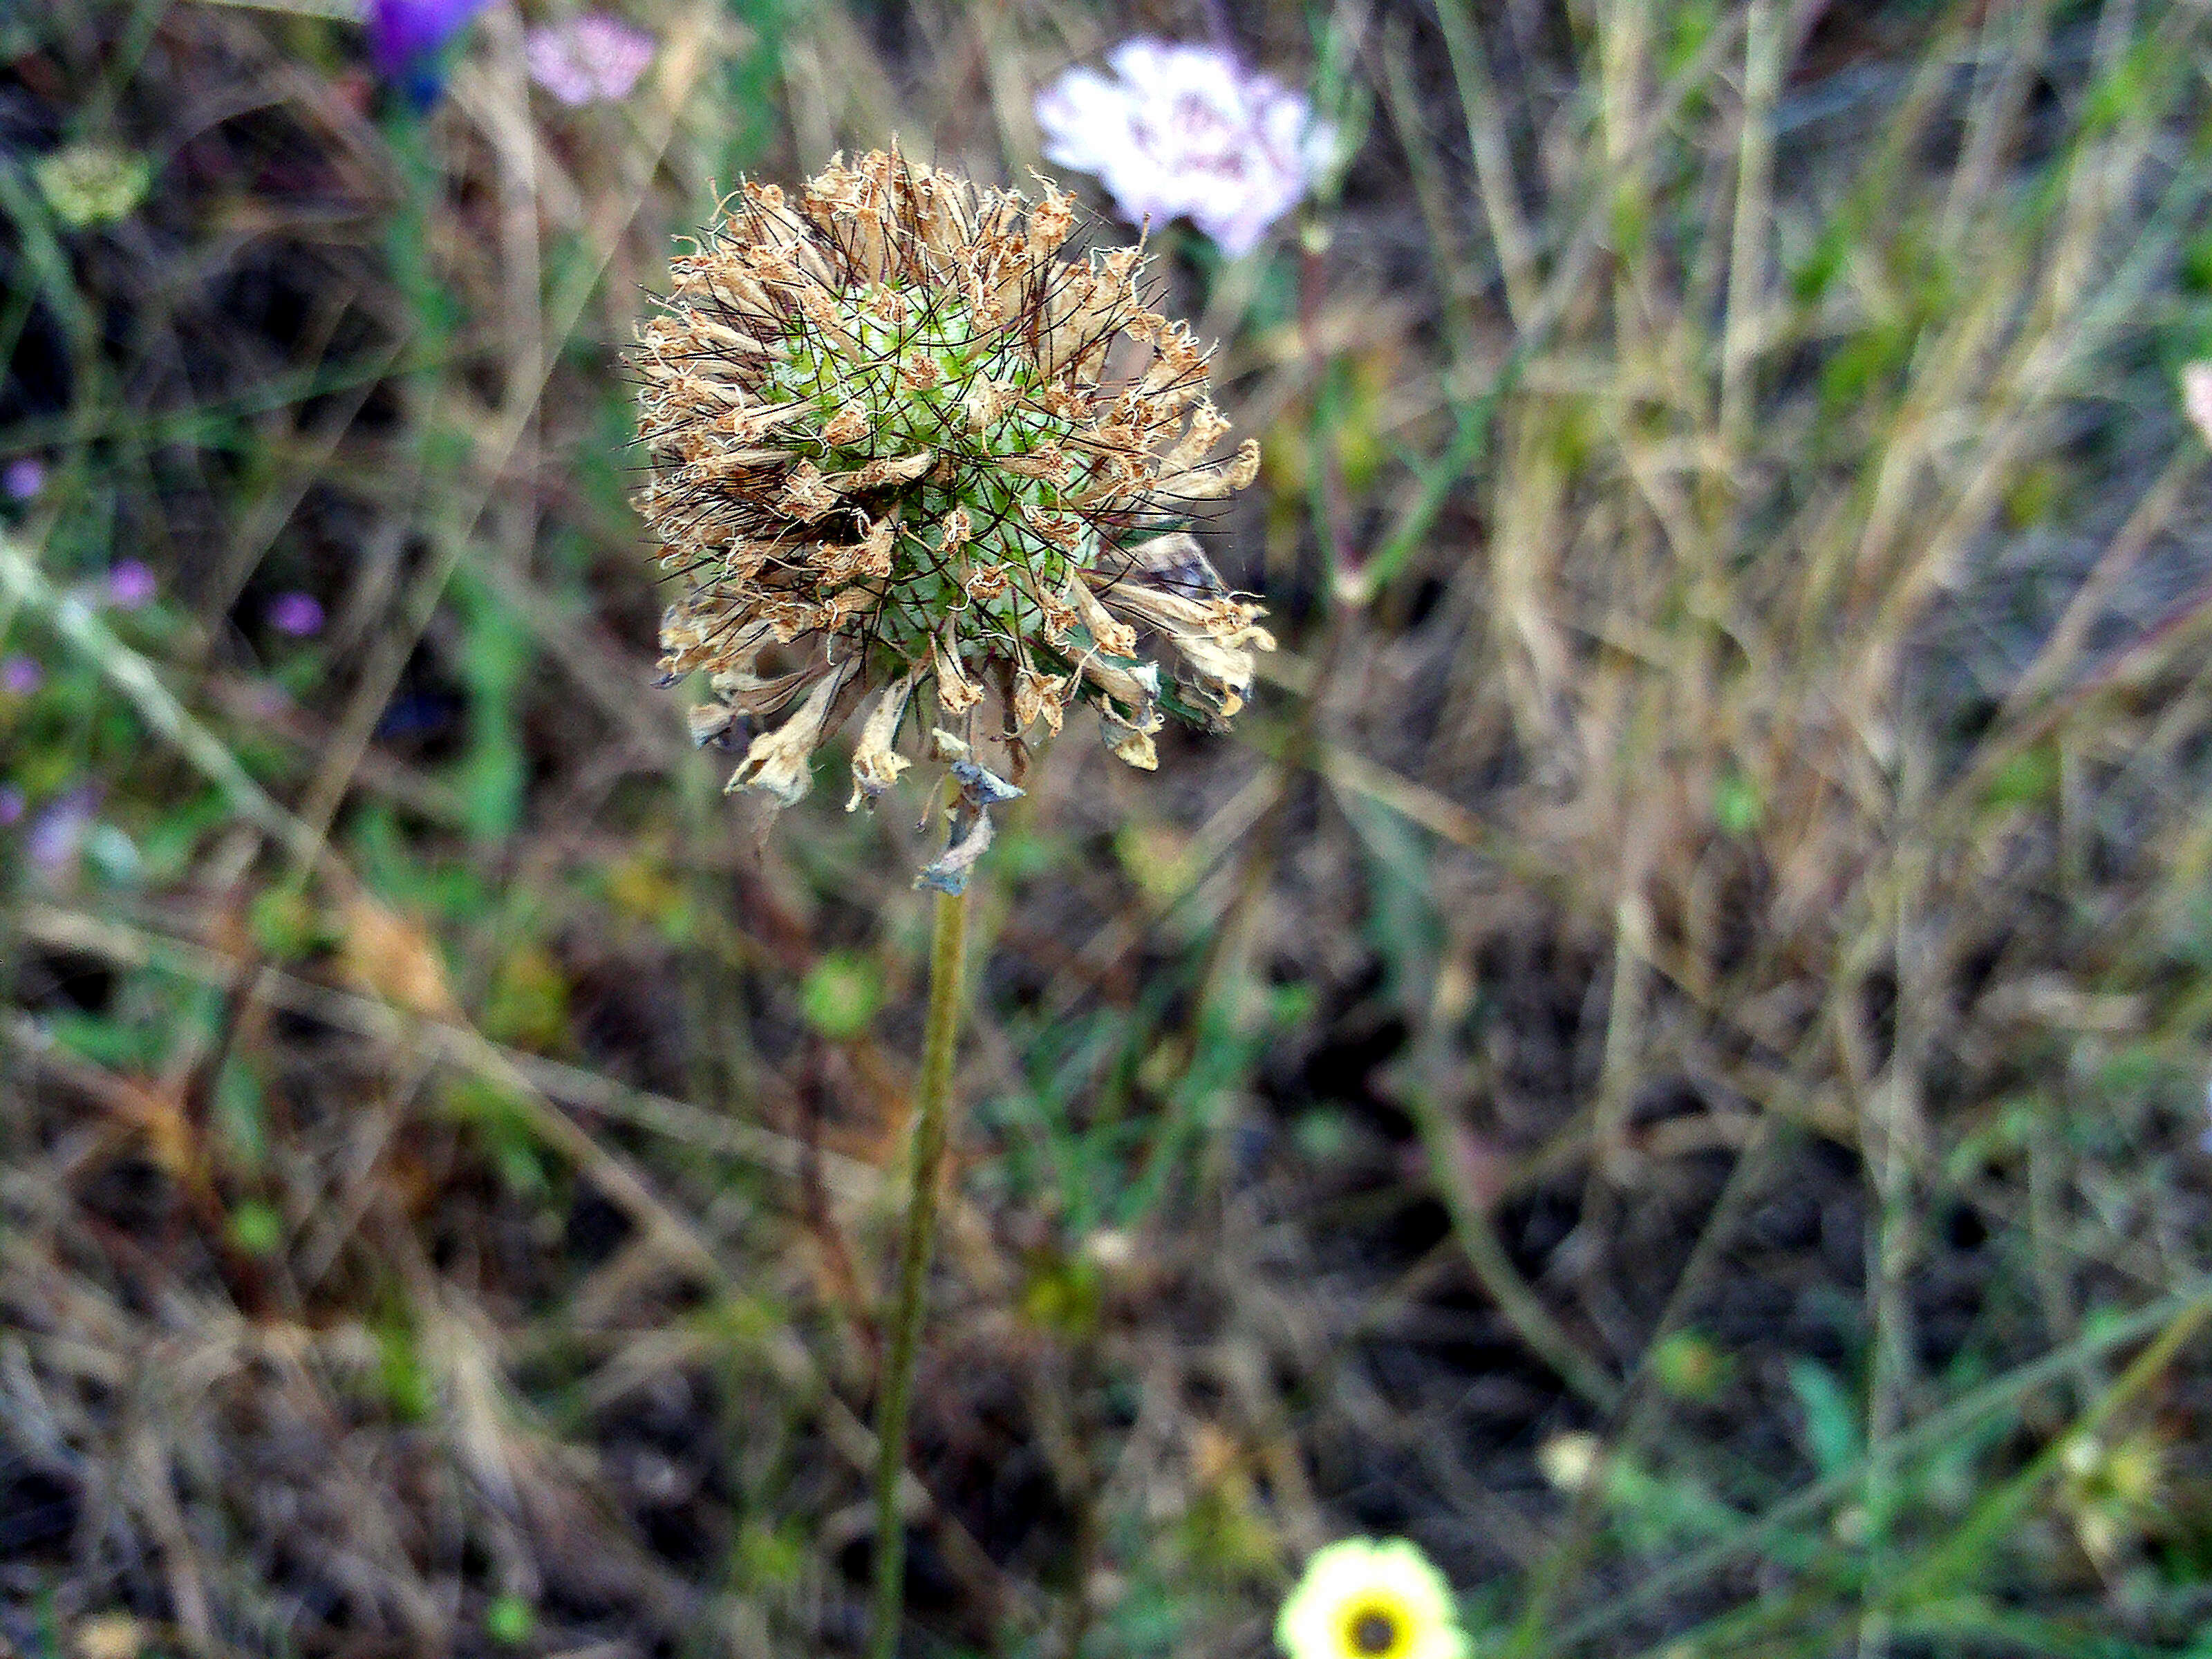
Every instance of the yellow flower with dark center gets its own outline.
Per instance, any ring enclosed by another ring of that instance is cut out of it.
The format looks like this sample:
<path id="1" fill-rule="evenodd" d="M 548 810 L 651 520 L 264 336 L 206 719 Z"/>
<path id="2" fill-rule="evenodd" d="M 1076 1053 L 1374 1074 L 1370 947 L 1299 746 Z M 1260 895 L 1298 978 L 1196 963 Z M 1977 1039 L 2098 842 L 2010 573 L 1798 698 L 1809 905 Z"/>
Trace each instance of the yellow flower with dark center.
<path id="1" fill-rule="evenodd" d="M 1141 246 L 1060 257 L 1076 222 L 1072 199 L 1048 182 L 1039 203 L 875 151 L 848 167 L 839 159 L 795 193 L 747 182 L 672 272 L 672 291 L 637 335 L 641 428 L 649 477 L 636 502 L 684 589 L 662 622 L 663 672 L 707 672 L 714 701 L 692 711 L 695 738 L 744 750 L 730 784 L 789 805 L 808 789 L 813 753 L 863 708 L 850 805 L 873 799 L 908 767 L 901 732 L 925 732 L 930 756 L 983 771 L 975 745 L 995 739 L 1018 780 L 1032 732 L 1056 733 L 1070 702 L 1092 704 L 1116 756 L 1149 769 L 1164 712 L 1215 726 L 1236 714 L 1251 690 L 1254 651 L 1273 648 L 1256 606 L 1227 590 L 1182 526 L 1194 509 L 1251 482 L 1258 447 L 1215 454 L 1230 426 L 1207 397 L 1207 350 L 1143 301 Z M 1146 635 L 1172 647 L 1180 675 L 1168 683 L 1139 647 Z"/>
<path id="2" fill-rule="evenodd" d="M 1279 1611 L 1275 1628 L 1276 1643 L 1291 1659 L 1466 1659 L 1469 1644 L 1458 1625 L 1449 1585 L 1415 1545 L 1403 1540 L 1351 1540 L 1328 1547 L 1313 1555 L 1300 1581 Z"/>

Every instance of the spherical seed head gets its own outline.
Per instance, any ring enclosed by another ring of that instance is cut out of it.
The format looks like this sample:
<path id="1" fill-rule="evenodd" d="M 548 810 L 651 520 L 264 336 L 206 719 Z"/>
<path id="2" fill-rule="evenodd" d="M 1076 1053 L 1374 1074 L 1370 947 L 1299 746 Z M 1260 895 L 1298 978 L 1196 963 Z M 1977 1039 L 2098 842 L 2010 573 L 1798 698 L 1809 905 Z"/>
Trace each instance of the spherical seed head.
<path id="1" fill-rule="evenodd" d="M 873 151 L 849 168 L 837 157 L 791 201 L 775 185 L 743 185 L 692 252 L 672 262 L 672 291 L 638 333 L 641 438 L 651 465 L 637 504 L 685 588 L 662 623 L 664 672 L 708 672 L 715 700 L 691 714 L 698 740 L 748 744 L 730 787 L 756 788 L 787 805 L 806 791 L 811 753 L 872 696 L 854 761 L 854 805 L 883 792 L 907 766 L 898 733 L 926 688 L 940 757 L 966 753 L 989 693 L 1018 770 L 1029 733 L 1058 732 L 1070 701 L 1094 704 L 1116 755 L 1150 768 L 1162 710 L 1212 725 L 1233 716 L 1251 689 L 1254 650 L 1273 648 L 1256 606 L 1227 592 L 1189 534 L 1166 534 L 1194 506 L 1249 484 L 1257 468 L 1256 444 L 1214 458 L 1230 428 L 1207 397 L 1206 350 L 1141 299 L 1142 247 L 1060 257 L 1076 221 L 1071 199 L 1046 180 L 1040 202 Z M 1182 671 L 1170 684 L 1138 650 L 1140 630 L 1169 641 Z"/>

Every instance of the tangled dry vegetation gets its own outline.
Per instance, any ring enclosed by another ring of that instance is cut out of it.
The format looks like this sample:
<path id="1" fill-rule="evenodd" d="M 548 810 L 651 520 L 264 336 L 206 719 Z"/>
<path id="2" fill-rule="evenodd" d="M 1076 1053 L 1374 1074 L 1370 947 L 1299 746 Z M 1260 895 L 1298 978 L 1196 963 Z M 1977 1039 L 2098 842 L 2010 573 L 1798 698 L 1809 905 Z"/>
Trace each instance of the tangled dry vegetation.
<path id="1" fill-rule="evenodd" d="M 1230 10 L 1238 42 L 1365 134 L 1340 198 L 1252 264 L 1157 234 L 1173 311 L 1222 342 L 1214 395 L 1263 450 L 1260 485 L 1207 532 L 1224 576 L 1268 595 L 1281 643 L 1234 738 L 1160 733 L 1178 763 L 1139 779 L 1074 729 L 1045 752 L 991 855 L 955 1191 L 916 1407 L 909 1589 L 919 1653 L 1255 1656 L 1299 1557 L 1347 1531 L 1407 1534 L 1447 1569 L 1486 1654 L 2183 1653 L 2212 1610 L 2204 1086 L 2212 947 L 2206 448 L 2181 420 L 2173 372 L 2212 343 L 2206 13 L 2196 3 L 1447 3 Z M 662 601 L 628 495 L 632 392 L 616 366 L 668 243 L 740 167 L 785 180 L 897 135 L 1009 179 L 1035 162 L 1030 89 L 1136 24 L 1200 33 L 1197 9 L 641 7 L 661 56 L 627 106 L 534 107 L 512 9 L 496 7 L 429 116 L 381 108 L 343 26 L 224 6 L 64 1 L 1 24 L 0 457 L 43 456 L 52 481 L 0 527 L 7 649 L 40 658 L 44 688 L 0 707 L 0 762 L 35 793 L 87 787 L 133 860 L 7 859 L 0 1161 L 0 1635 L 24 1653 L 837 1653 L 854 1644 L 869 1545 L 867 1417 L 923 940 L 909 823 L 812 799 L 763 842 L 649 680 Z M 55 224 L 15 161 L 109 115 L 161 173 L 138 213 L 90 233 Z M 146 611 L 98 612 L 80 586 L 128 553 L 161 580 Z M 305 647 L 262 624 L 271 592 L 320 593 L 331 625 Z"/>

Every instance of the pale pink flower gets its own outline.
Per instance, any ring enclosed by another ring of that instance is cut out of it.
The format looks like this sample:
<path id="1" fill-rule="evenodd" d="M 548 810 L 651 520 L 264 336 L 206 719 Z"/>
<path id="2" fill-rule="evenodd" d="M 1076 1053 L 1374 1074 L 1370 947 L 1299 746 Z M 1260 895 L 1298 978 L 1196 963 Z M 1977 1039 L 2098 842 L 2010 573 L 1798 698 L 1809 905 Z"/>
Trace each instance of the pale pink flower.
<path id="1" fill-rule="evenodd" d="M 557 100 L 572 107 L 626 98 L 657 52 L 654 37 L 615 17 L 597 12 L 586 14 L 527 31 L 526 51 L 531 77 Z"/>
<path id="2" fill-rule="evenodd" d="M 1081 67 L 1070 69 L 1037 94 L 1034 109 L 1049 161 L 1097 175 L 1127 220 L 1188 218 L 1233 258 L 1250 251 L 1310 187 L 1335 150 L 1335 129 L 1315 117 L 1306 98 L 1217 47 L 1136 36 L 1110 52 L 1111 76 Z"/>

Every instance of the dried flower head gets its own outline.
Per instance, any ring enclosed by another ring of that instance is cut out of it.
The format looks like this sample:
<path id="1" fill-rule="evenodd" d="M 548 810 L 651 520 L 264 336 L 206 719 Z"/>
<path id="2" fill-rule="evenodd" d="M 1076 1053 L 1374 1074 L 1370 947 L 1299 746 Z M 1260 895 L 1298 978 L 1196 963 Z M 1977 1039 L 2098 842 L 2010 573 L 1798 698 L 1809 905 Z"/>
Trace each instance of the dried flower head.
<path id="1" fill-rule="evenodd" d="M 1255 476 L 1257 445 L 1215 457 L 1230 426 L 1207 398 L 1207 350 L 1140 297 L 1141 248 L 1060 257 L 1076 221 L 1071 199 L 1047 181 L 1039 202 L 875 151 L 848 167 L 839 157 L 789 200 L 774 185 L 744 185 L 693 253 L 675 259 L 664 313 L 641 325 L 636 357 L 650 476 L 636 502 L 685 588 L 661 626 L 665 675 L 708 672 L 715 701 L 692 711 L 694 738 L 745 749 L 730 783 L 790 804 L 807 790 L 811 757 L 865 703 L 851 805 L 882 793 L 908 765 L 901 730 L 929 732 L 933 759 L 971 763 L 980 711 L 992 711 L 1018 779 L 1030 734 L 1057 732 L 1071 702 L 1093 705 L 1117 756 L 1149 769 L 1163 710 L 1211 725 L 1235 714 L 1250 690 L 1254 650 L 1273 648 L 1256 606 L 1227 592 L 1190 535 L 1159 533 Z M 1181 660 L 1179 684 L 1139 653 L 1140 632 L 1165 639 Z M 978 813 L 1003 783 L 963 781 Z"/>
<path id="2" fill-rule="evenodd" d="M 1124 41 L 1109 54 L 1110 76 L 1084 67 L 1071 68 L 1036 94 L 1034 108 L 1048 161 L 1095 175 L 1129 220 L 1188 218 L 1233 258 L 1247 252 L 1305 195 L 1334 155 L 1338 137 L 1333 125 L 1315 117 L 1307 99 L 1262 72 L 1249 70 L 1220 47 L 1138 37 Z"/>

